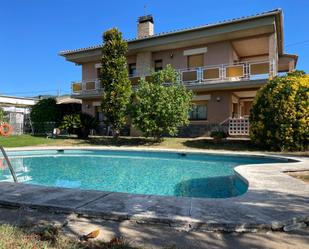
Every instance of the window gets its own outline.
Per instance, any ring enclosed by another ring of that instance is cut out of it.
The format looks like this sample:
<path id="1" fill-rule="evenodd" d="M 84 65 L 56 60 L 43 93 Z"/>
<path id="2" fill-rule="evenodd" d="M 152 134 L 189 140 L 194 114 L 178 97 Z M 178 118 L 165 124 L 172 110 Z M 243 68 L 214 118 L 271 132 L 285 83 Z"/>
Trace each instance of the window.
<path id="1" fill-rule="evenodd" d="M 128 65 L 129 75 L 130 76 L 135 76 L 137 72 L 136 69 L 136 63 L 131 63 Z"/>
<path id="2" fill-rule="evenodd" d="M 189 119 L 192 120 L 207 120 L 207 104 L 195 104 L 193 107 L 191 113 L 190 111 Z"/>
<path id="3" fill-rule="evenodd" d="M 157 72 L 163 69 L 163 65 L 162 60 L 155 60 L 154 65 L 155 72 Z"/>
<path id="4" fill-rule="evenodd" d="M 200 54 L 196 55 L 192 55 L 188 56 L 188 62 L 187 60 L 188 68 L 190 68 L 203 67 L 204 63 L 204 54 Z"/>
<path id="5" fill-rule="evenodd" d="M 97 68 L 96 70 L 97 74 L 97 78 L 101 77 L 100 76 L 101 70 L 101 68 Z"/>
<path id="6" fill-rule="evenodd" d="M 104 121 L 104 115 L 100 106 L 95 106 L 95 117 L 98 122 L 101 123 Z"/>

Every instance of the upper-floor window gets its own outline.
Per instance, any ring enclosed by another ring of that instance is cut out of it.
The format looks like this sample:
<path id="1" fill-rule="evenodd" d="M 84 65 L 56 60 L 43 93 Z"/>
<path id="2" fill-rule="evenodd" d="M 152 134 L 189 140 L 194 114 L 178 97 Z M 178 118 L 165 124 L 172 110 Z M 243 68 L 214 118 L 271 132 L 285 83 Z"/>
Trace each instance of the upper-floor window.
<path id="1" fill-rule="evenodd" d="M 204 54 L 198 54 L 196 55 L 189 55 L 187 58 L 188 69 L 189 68 L 203 67 L 204 65 Z"/>
<path id="2" fill-rule="evenodd" d="M 130 63 L 128 66 L 129 76 L 135 76 L 137 73 L 136 67 L 136 63 Z"/>
<path id="3" fill-rule="evenodd" d="M 163 64 L 162 60 L 155 60 L 154 65 L 155 72 L 157 72 L 163 69 Z"/>

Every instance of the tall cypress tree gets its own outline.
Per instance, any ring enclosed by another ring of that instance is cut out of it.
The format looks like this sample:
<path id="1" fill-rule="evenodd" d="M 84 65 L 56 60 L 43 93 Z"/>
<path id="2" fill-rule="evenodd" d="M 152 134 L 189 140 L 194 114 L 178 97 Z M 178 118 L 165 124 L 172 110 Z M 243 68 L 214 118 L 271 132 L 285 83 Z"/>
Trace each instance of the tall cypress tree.
<path id="1" fill-rule="evenodd" d="M 113 132 L 113 135 L 116 139 L 120 134 L 121 129 L 125 126 L 126 122 L 127 109 L 129 104 L 132 91 L 131 84 L 128 77 L 126 55 L 128 48 L 127 43 L 122 38 L 121 32 L 118 29 L 114 28 L 106 31 L 103 35 L 102 59 L 101 60 L 102 66 L 99 77 L 103 88 L 102 104 L 101 105 L 105 118 L 105 124 L 111 127 Z"/>

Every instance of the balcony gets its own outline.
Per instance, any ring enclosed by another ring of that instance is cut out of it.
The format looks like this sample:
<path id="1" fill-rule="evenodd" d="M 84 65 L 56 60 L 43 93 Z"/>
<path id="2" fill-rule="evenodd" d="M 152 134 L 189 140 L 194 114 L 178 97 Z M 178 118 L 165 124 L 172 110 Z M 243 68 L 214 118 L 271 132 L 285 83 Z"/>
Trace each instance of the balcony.
<path id="1" fill-rule="evenodd" d="M 196 68 L 178 69 L 180 82 L 186 85 L 197 85 L 217 83 L 228 82 L 242 81 L 246 81 L 262 79 L 267 79 L 270 77 L 275 75 L 274 68 L 274 62 L 269 60 L 259 61 L 241 62 L 230 64 L 224 64 L 201 67 Z M 72 95 L 92 95 L 101 93 L 102 89 L 100 83 L 98 79 L 93 79 L 91 80 L 87 80 L 80 82 L 72 82 Z M 138 83 L 141 77 L 136 75 L 130 75 L 129 78 L 133 86 L 137 86 Z M 150 76 L 145 76 L 146 80 Z"/>
<path id="2" fill-rule="evenodd" d="M 260 61 L 242 62 L 231 64 L 225 64 L 195 68 L 185 69 L 179 70 L 180 76 L 180 81 L 186 84 L 197 84 L 218 83 L 222 82 L 250 80 L 264 79 L 268 79 L 269 77 L 274 75 L 274 66 L 272 62 L 268 60 L 266 61 Z"/>
<path id="3" fill-rule="evenodd" d="M 74 81 L 73 81 L 71 86 L 72 94 L 73 95 L 95 95 L 99 94 L 102 90 L 101 85 L 99 79 L 91 79 L 89 80 L 84 80 L 80 82 Z"/>

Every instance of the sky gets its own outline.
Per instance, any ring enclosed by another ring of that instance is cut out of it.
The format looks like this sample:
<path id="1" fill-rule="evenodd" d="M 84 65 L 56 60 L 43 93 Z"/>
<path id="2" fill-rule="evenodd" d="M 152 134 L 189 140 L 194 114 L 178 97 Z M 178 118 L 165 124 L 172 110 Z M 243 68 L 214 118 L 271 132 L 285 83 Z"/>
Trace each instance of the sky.
<path id="1" fill-rule="evenodd" d="M 124 38 L 135 38 L 136 32 L 137 18 L 145 14 L 153 14 L 156 33 L 206 24 L 224 20 L 258 13 L 282 7 L 284 15 L 284 34 L 285 52 L 298 54 L 299 58 L 297 68 L 309 72 L 309 0 L 222 0 L 218 1 L 198 0 L 183 1 L 179 0 L 144 0 L 130 1 L 120 0 L 116 1 L 92 0 L 0 0 L 0 94 L 23 96 L 34 96 L 42 94 L 56 94 L 58 90 L 62 94 L 69 94 L 71 81 L 81 80 L 81 67 L 67 61 L 57 53 L 63 50 L 81 48 L 102 43 L 102 33 L 112 27 L 117 27 L 122 31 Z"/>

